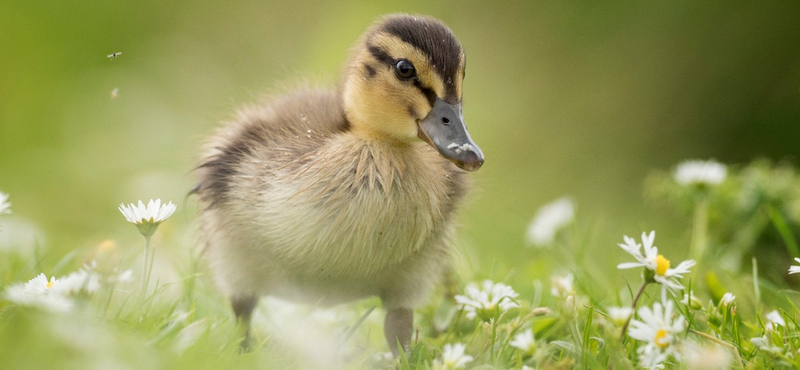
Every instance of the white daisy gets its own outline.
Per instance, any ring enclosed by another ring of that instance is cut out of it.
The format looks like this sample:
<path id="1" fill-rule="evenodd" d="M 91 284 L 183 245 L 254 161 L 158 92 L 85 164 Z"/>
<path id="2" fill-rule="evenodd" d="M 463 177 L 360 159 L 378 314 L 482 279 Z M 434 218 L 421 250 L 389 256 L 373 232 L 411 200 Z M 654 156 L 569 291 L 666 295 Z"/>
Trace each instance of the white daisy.
<path id="1" fill-rule="evenodd" d="M 24 288 L 30 292 L 41 293 L 45 293 L 56 286 L 60 282 L 53 275 L 48 283 L 47 277 L 43 272 L 26 283 L 24 284 Z"/>
<path id="2" fill-rule="evenodd" d="M 10 214 L 11 212 L 10 208 L 12 203 L 8 202 L 9 195 L 4 193 L 0 192 L 0 214 Z"/>
<path id="3" fill-rule="evenodd" d="M 120 204 L 119 208 L 120 212 L 124 215 L 127 221 L 136 224 L 141 234 L 146 237 L 152 236 L 155 232 L 159 224 L 163 222 L 175 212 L 177 206 L 170 202 L 161 206 L 161 199 L 153 200 L 151 199 L 146 207 L 140 199 L 138 205 L 130 204 L 127 206 Z"/>
<path id="4" fill-rule="evenodd" d="M 521 333 L 518 333 L 514 338 L 509 344 L 510 345 L 519 349 L 527 354 L 531 354 L 535 351 L 537 346 L 532 329 L 529 329 Z"/>
<path id="5" fill-rule="evenodd" d="M 96 261 L 86 265 L 81 269 L 66 276 L 61 279 L 58 285 L 54 287 L 54 290 L 61 294 L 74 294 L 82 292 L 90 293 L 94 293 L 99 290 L 103 279 L 102 275 L 96 271 Z"/>
<path id="6" fill-rule="evenodd" d="M 728 306 L 735 300 L 736 296 L 729 292 L 726 292 L 722 297 L 720 300 L 720 305 L 727 307 Z"/>
<path id="7" fill-rule="evenodd" d="M 433 367 L 436 370 L 447 370 L 462 369 L 466 367 L 467 363 L 473 361 L 473 357 L 465 354 L 465 346 L 459 342 L 455 344 L 445 344 L 443 348 L 442 358 L 434 360 Z"/>
<path id="8" fill-rule="evenodd" d="M 653 245 L 655 236 L 655 231 L 651 231 L 649 235 L 642 232 L 642 241 L 644 248 L 644 254 L 642 254 L 642 244 L 638 244 L 634 239 L 624 235 L 625 244 L 618 244 L 621 248 L 636 258 L 638 262 L 621 263 L 617 267 L 621 269 L 644 267 L 652 273 L 652 278 L 654 281 L 667 286 L 672 289 L 679 290 L 685 288 L 677 281 L 685 274 L 690 273 L 689 269 L 695 265 L 695 260 L 687 260 L 682 262 L 674 269 L 670 268 L 670 261 L 662 255 L 658 254 L 658 249 Z"/>
<path id="9" fill-rule="evenodd" d="M 514 300 L 518 295 L 513 288 L 502 283 L 495 283 L 490 280 L 484 280 L 480 288 L 476 283 L 471 283 L 467 286 L 465 295 L 459 295 L 455 296 L 456 302 L 462 305 L 467 317 L 471 319 L 477 317 L 487 321 L 494 318 L 495 319 L 502 313 L 511 308 L 520 307 Z"/>
<path id="10" fill-rule="evenodd" d="M 628 334 L 631 338 L 648 343 L 637 350 L 643 367 L 652 368 L 661 364 L 670 356 L 679 357 L 678 346 L 678 336 L 685 328 L 685 318 L 679 314 L 673 322 L 673 306 L 671 301 L 667 301 L 663 306 L 659 302 L 654 303 L 652 311 L 649 307 L 642 307 L 638 312 L 639 320 L 634 319 L 630 323 Z"/>
<path id="11" fill-rule="evenodd" d="M 14 303 L 19 305 L 36 307 L 53 312 L 65 312 L 70 310 L 74 303 L 66 296 L 59 293 L 58 288 L 61 281 L 52 276 L 49 282 L 45 274 L 40 274 L 24 284 L 19 283 L 9 286 L 4 292 L 5 298 Z"/>
<path id="12" fill-rule="evenodd" d="M 100 289 L 100 275 L 95 273 L 91 273 L 85 270 L 78 270 L 60 279 L 60 284 L 53 289 L 60 294 L 76 294 L 82 292 L 93 293 Z"/>
<path id="13" fill-rule="evenodd" d="M 621 326 L 625 324 L 634 312 L 633 308 L 629 307 L 610 307 L 606 310 L 608 310 L 608 315 L 612 322 L 617 325 Z"/>
<path id="14" fill-rule="evenodd" d="M 574 277 L 571 273 L 567 275 L 562 277 L 554 276 L 551 280 L 551 294 L 555 297 L 562 297 L 564 298 L 575 295 L 574 284 Z"/>
<path id="15" fill-rule="evenodd" d="M 713 160 L 706 161 L 696 160 L 690 160 L 679 164 L 673 174 L 675 181 L 682 185 L 717 185 L 725 180 L 727 173 L 726 166 Z"/>
<path id="16" fill-rule="evenodd" d="M 800 273 L 800 266 L 790 266 L 789 269 L 789 274 L 793 274 Z M 800 258 L 794 258 L 795 261 L 799 263 L 800 263 Z"/>
<path id="17" fill-rule="evenodd" d="M 568 198 L 560 198 L 541 207 L 527 229 L 527 240 L 530 244 L 541 247 L 548 246 L 552 243 L 559 230 L 571 223 L 574 219 L 575 209 L 573 202 Z"/>

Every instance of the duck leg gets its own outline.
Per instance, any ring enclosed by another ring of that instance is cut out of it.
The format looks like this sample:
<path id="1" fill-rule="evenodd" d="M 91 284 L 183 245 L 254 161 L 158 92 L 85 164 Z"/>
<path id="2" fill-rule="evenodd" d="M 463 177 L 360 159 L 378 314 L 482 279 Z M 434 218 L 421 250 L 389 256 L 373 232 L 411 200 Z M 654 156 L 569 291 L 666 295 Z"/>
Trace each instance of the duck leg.
<path id="1" fill-rule="evenodd" d="M 384 324 L 384 333 L 390 349 L 395 357 L 399 356 L 398 344 L 398 340 L 406 354 L 408 352 L 413 330 L 413 310 L 409 308 L 394 308 L 387 311 Z"/>
<path id="2" fill-rule="evenodd" d="M 250 325 L 252 317 L 252 314 L 258 302 L 258 298 L 254 295 L 246 295 L 244 296 L 237 296 L 231 297 L 231 304 L 240 329 L 244 331 L 241 346 L 244 350 L 247 350 L 249 346 L 250 336 Z"/>

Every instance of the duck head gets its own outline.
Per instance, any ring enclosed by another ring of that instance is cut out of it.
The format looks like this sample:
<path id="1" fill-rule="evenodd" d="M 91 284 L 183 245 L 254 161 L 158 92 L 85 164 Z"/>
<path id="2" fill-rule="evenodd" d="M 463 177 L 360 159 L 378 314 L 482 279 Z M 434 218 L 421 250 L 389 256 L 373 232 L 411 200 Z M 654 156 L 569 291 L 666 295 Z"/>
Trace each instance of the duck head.
<path id="1" fill-rule="evenodd" d="M 343 85 L 343 102 L 346 115 L 356 133 L 375 139 L 388 140 L 404 143 L 422 140 L 432 146 L 443 156 L 465 171 L 476 171 L 484 162 L 484 155 L 468 133 L 462 113 L 462 85 L 465 74 L 466 59 L 461 45 L 447 26 L 430 17 L 410 15 L 391 15 L 380 20 L 363 35 L 354 49 Z"/>

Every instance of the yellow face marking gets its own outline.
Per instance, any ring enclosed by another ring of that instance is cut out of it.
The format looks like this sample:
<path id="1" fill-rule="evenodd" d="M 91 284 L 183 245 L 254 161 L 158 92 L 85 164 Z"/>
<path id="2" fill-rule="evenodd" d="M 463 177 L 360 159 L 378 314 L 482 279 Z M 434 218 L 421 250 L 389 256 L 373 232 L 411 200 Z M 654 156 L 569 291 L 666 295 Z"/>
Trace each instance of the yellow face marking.
<path id="1" fill-rule="evenodd" d="M 434 72 L 434 68 L 430 63 L 428 57 L 421 51 L 411 45 L 406 43 L 396 36 L 386 33 L 379 33 L 374 35 L 370 39 L 370 44 L 381 49 L 394 59 L 405 59 L 411 62 L 415 67 L 417 71 L 417 77 L 422 85 L 430 88 L 440 97 L 444 97 L 444 83 L 440 77 Z"/>
<path id="2" fill-rule="evenodd" d="M 418 129 L 417 121 L 425 117 L 433 107 L 429 97 L 416 85 L 420 85 L 440 98 L 446 98 L 445 92 L 454 93 L 460 98 L 461 74 L 453 76 L 452 85 L 445 89 L 445 82 L 436 72 L 436 68 L 425 53 L 394 35 L 384 32 L 378 32 L 369 35 L 360 42 L 360 48 L 349 64 L 348 76 L 342 91 L 346 114 L 356 133 L 378 139 L 405 142 L 418 140 Z M 413 64 L 417 73 L 416 82 L 400 80 L 395 74 L 395 64 L 390 62 L 402 59 Z M 463 72 L 463 54 L 459 68 Z M 386 56 L 376 55 L 376 49 Z"/>

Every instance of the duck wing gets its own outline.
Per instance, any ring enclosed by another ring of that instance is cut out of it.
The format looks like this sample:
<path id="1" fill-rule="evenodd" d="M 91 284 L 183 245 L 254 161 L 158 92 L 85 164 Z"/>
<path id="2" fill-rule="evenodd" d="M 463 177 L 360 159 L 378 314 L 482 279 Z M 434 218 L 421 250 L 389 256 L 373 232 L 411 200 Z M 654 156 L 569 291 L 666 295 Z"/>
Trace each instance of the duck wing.
<path id="1" fill-rule="evenodd" d="M 332 91 L 321 89 L 299 89 L 260 105 L 251 106 L 240 109 L 232 120 L 224 124 L 211 139 L 207 145 L 200 164 L 196 169 L 200 179 L 189 194 L 199 194 L 211 206 L 231 198 L 231 182 L 246 180 L 255 175 L 254 165 L 258 165 L 258 172 L 269 171 L 286 165 L 321 146 L 331 136 L 348 130 L 349 126 L 338 94 Z"/>

